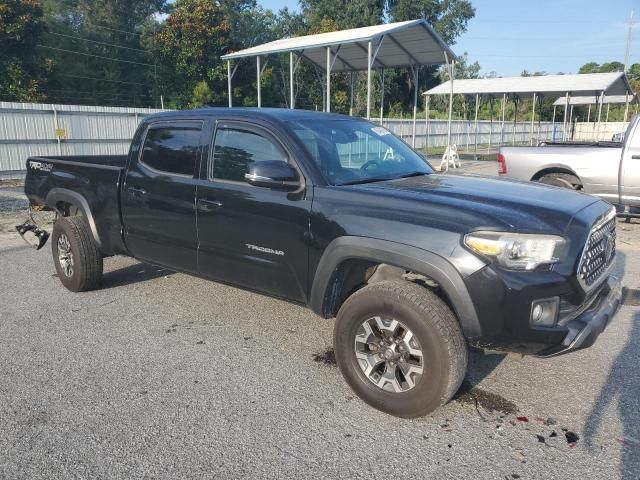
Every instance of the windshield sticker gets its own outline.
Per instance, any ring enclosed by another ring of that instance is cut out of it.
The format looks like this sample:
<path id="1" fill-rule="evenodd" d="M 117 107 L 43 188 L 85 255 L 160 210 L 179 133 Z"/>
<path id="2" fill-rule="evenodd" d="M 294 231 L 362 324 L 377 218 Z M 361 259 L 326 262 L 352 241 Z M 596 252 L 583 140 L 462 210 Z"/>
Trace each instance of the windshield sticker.
<path id="1" fill-rule="evenodd" d="M 376 126 L 378 127 L 373 127 L 371 130 L 375 133 L 380 136 L 384 136 L 390 134 L 390 132 L 386 129 L 382 127 Z"/>

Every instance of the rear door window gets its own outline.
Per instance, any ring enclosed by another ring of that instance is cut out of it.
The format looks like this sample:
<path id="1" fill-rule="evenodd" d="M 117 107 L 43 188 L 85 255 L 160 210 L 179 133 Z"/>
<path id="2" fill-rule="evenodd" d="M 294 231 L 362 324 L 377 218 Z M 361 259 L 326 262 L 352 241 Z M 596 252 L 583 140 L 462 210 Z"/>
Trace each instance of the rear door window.
<path id="1" fill-rule="evenodd" d="M 149 127 L 145 139 L 141 158 L 141 162 L 152 169 L 165 173 L 188 176 L 193 176 L 196 168 L 200 152 L 202 126 L 201 122 L 186 122 L 169 125 L 153 125 Z"/>

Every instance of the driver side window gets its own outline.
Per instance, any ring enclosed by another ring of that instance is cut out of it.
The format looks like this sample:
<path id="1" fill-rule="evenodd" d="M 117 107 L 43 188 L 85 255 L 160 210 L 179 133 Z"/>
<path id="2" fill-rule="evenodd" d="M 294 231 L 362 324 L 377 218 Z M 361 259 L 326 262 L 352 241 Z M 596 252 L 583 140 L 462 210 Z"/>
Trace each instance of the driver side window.
<path id="1" fill-rule="evenodd" d="M 228 128 L 219 128 L 216 133 L 214 148 L 212 176 L 215 179 L 240 182 L 245 182 L 244 173 L 248 173 L 250 164 L 257 162 L 278 160 L 288 162 L 287 156 L 279 146 L 269 139 L 256 133 L 243 130 Z"/>

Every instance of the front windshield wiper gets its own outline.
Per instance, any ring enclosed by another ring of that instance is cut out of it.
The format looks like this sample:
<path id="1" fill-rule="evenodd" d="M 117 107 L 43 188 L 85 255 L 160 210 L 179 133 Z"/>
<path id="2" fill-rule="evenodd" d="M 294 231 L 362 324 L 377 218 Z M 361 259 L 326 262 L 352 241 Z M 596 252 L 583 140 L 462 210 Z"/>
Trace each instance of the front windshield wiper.
<path id="1" fill-rule="evenodd" d="M 415 172 L 410 172 L 399 176 L 394 178 L 395 179 L 407 178 L 412 177 L 427 175 L 430 173 L 426 172 L 414 171 Z"/>
<path id="2" fill-rule="evenodd" d="M 393 178 L 383 177 L 372 177 L 370 178 L 360 179 L 347 182 L 342 182 L 344 183 L 337 184 L 337 186 L 341 186 L 354 185 L 361 184 L 372 183 L 380 181 L 386 181 L 391 179 Z"/>
<path id="3" fill-rule="evenodd" d="M 371 183 L 381 181 L 387 181 L 425 175 L 430 174 L 426 172 L 413 171 L 397 176 L 374 177 L 362 179 L 355 180 L 338 184 L 338 186 L 342 186 L 351 185 Z"/>

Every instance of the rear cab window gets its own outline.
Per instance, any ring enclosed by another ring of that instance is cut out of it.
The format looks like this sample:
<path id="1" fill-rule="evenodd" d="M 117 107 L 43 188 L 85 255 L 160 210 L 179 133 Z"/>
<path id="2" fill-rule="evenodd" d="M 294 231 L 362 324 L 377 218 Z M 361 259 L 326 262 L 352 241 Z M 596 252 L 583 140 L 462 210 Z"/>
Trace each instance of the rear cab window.
<path id="1" fill-rule="evenodd" d="M 203 126 L 202 122 L 190 121 L 188 122 L 174 122 L 170 124 L 154 124 L 150 125 L 145 136 L 140 162 L 155 171 L 168 174 L 192 177 L 197 167 L 201 149 L 201 137 Z"/>

